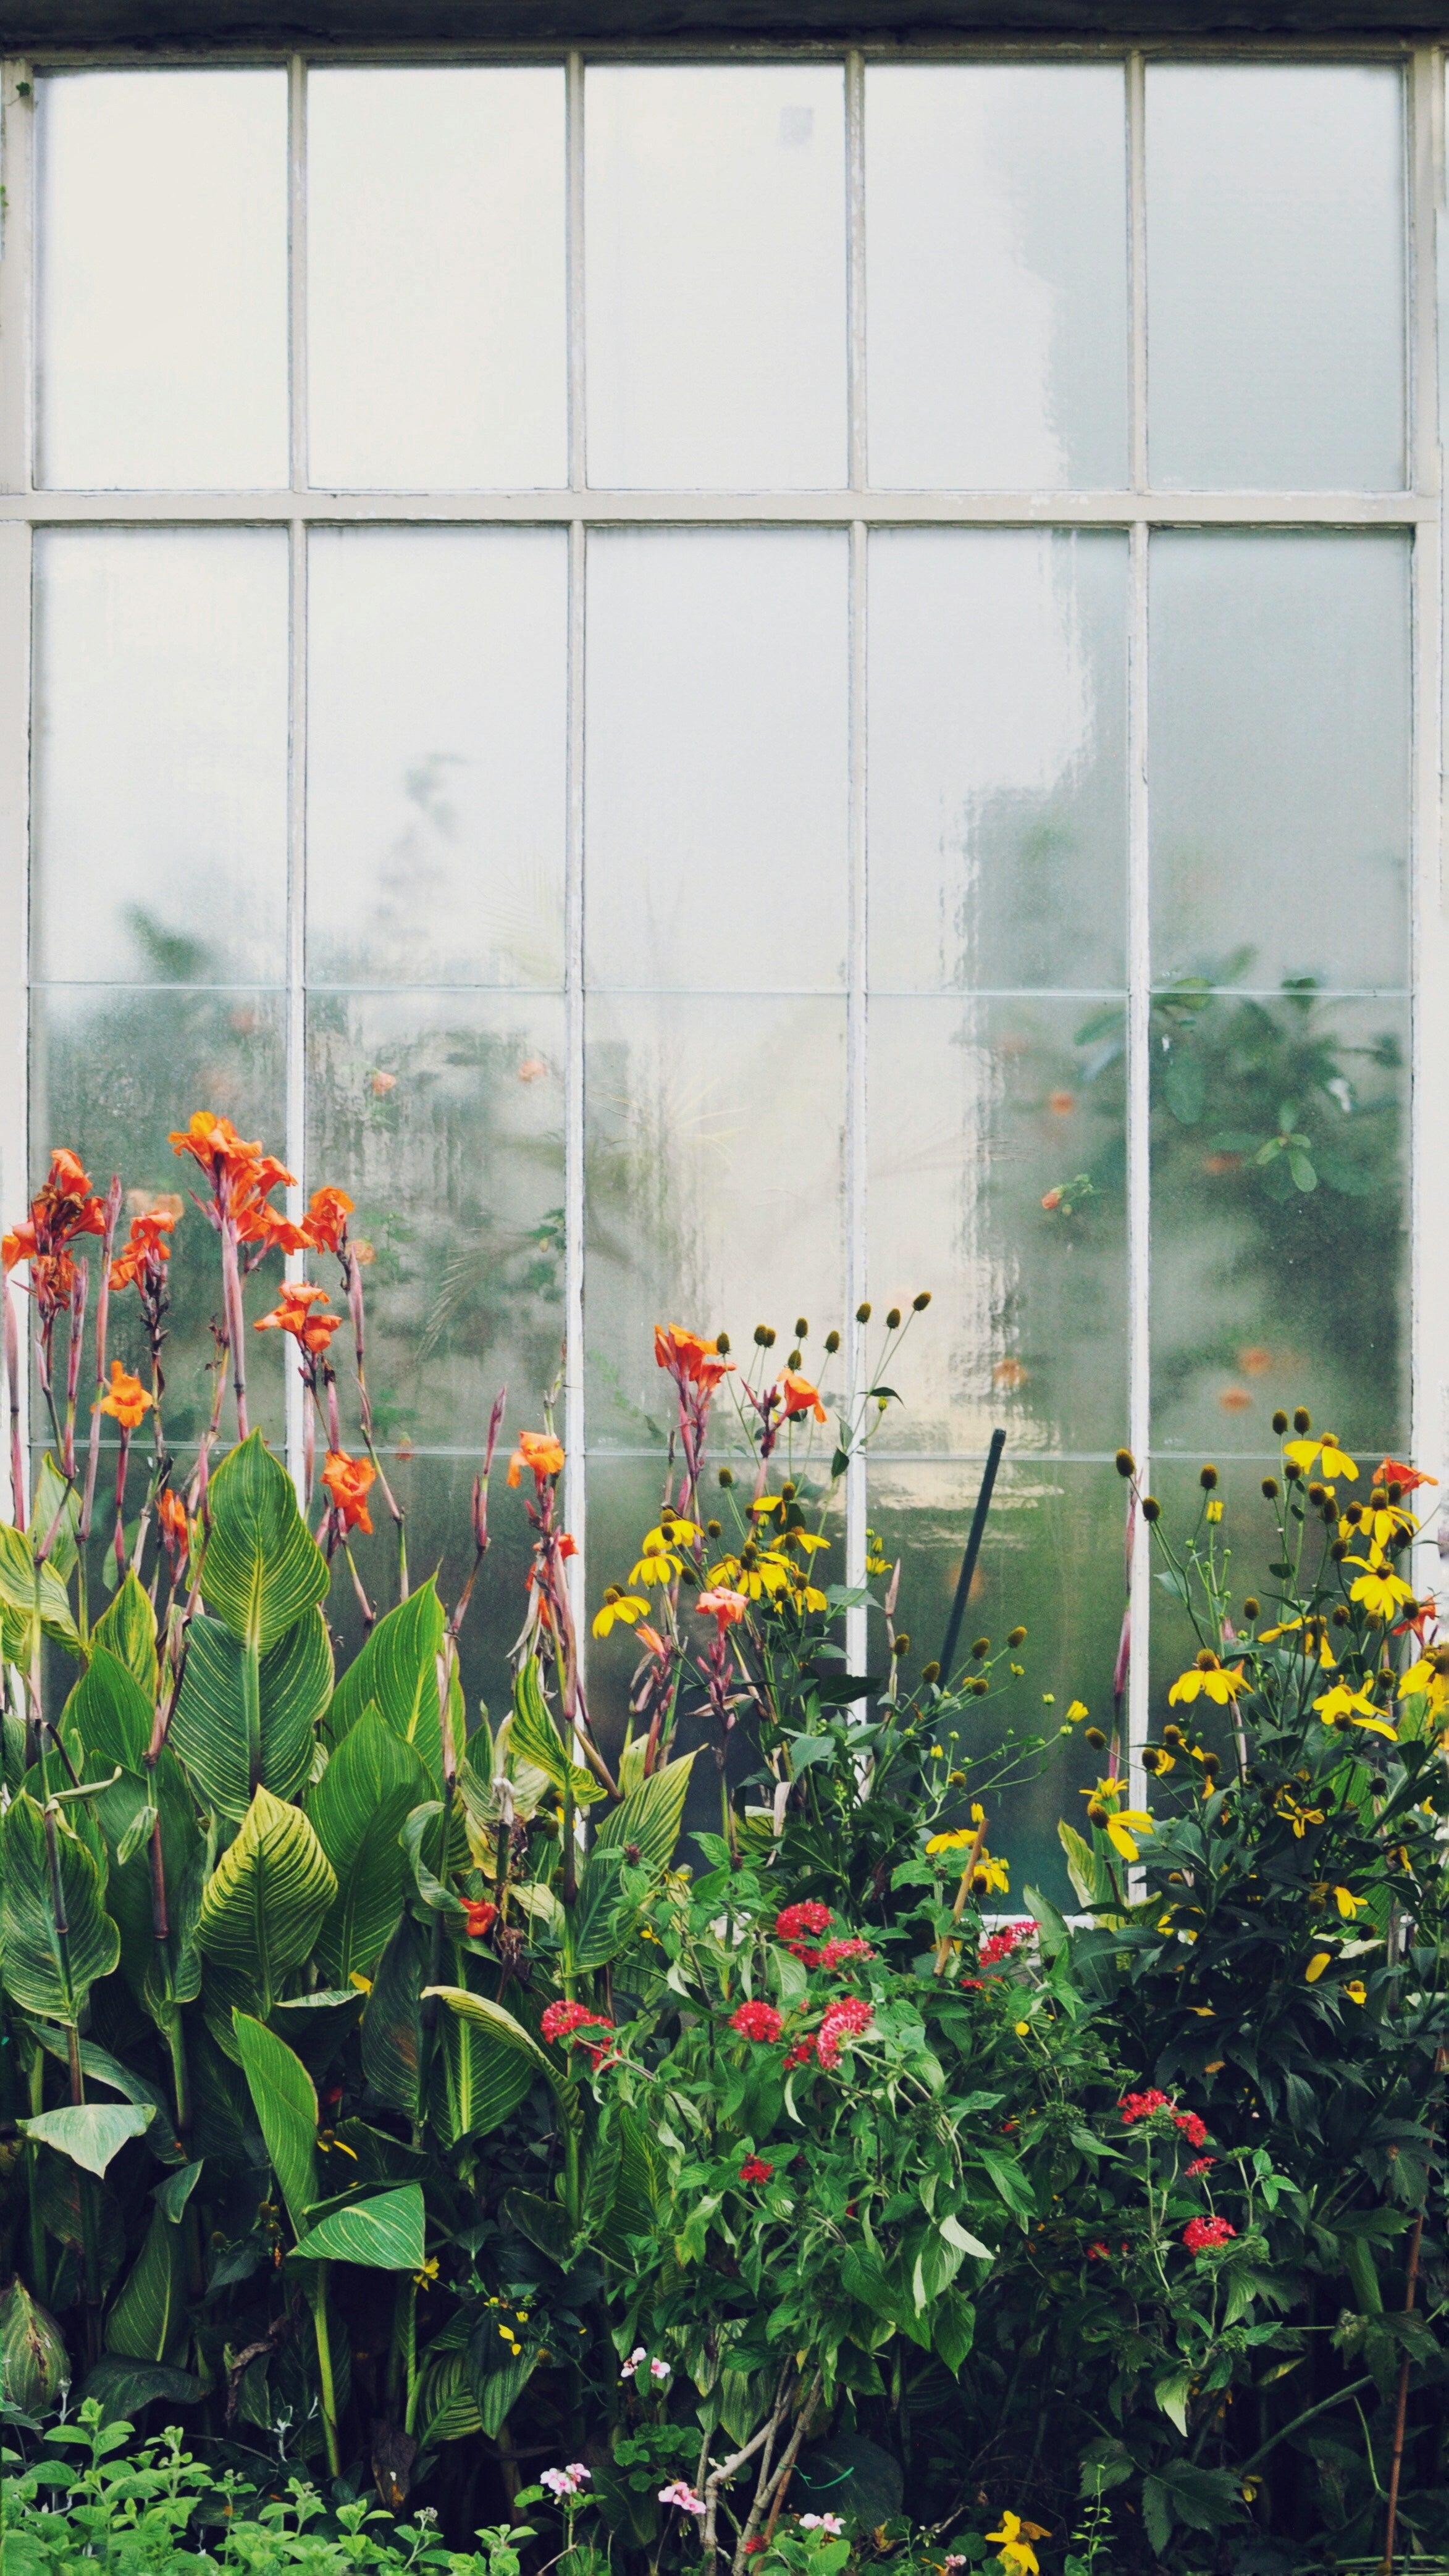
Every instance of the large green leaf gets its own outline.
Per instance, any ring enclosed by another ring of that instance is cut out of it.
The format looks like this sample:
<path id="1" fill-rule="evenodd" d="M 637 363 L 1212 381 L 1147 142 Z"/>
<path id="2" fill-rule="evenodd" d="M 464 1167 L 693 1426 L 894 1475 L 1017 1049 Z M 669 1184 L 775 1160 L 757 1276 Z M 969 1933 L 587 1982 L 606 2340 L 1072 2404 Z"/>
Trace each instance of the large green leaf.
<path id="1" fill-rule="evenodd" d="M 172 2111 L 160 2087 L 147 2076 L 139 2075 L 90 2040 L 79 2041 L 80 2064 L 88 2088 L 95 2083 L 120 2094 L 127 2103 L 151 2106 L 156 2115 L 147 2141 L 152 2151 L 164 2159 L 179 2158 L 183 2152 L 176 2136 Z M 61 2065 L 69 2065 L 69 2041 L 62 2031 L 38 2020 L 32 2027 L 34 2038 Z"/>
<path id="2" fill-rule="evenodd" d="M 575 1906 L 562 1910 L 567 1964 L 570 1974 L 580 1974 L 605 1964 L 614 1956 L 626 1928 L 631 1926 L 637 1909 L 621 1905 L 623 1853 L 598 1843 L 589 1854 Z"/>
<path id="3" fill-rule="evenodd" d="M 79 1638 L 72 1616 L 63 1573 L 51 1558 L 37 1568 L 28 1538 L 7 1524 L 0 1526 L 0 1601 L 7 1613 L 7 1654 L 28 1668 L 38 1632 L 44 1631 L 74 1651 L 79 1651 Z M 64 1540 L 66 1524 L 63 1520 L 61 1536 Z"/>
<path id="4" fill-rule="evenodd" d="M 530 2078 L 541 2071 L 556 2091 L 561 2076 L 529 2033 L 506 2009 L 488 1998 L 454 1986 L 425 1987 L 424 1996 L 436 1996 L 497 2051 L 509 2053 L 521 2059 L 530 2067 Z"/>
<path id="5" fill-rule="evenodd" d="M 101 1640 L 97 1630 L 90 1663 L 67 1700 L 61 1717 L 61 1731 L 74 1760 L 79 1748 L 85 1756 L 85 1776 L 101 1778 L 116 1766 L 140 1777 L 152 1730 L 153 1705 L 130 1670 Z"/>
<path id="6" fill-rule="evenodd" d="M 237 1833 L 202 1892 L 197 1938 L 207 1966 L 203 1989 L 212 2029 L 228 2055 L 236 2054 L 230 2014 L 235 2007 L 266 2020 L 280 1995 L 283 1979 L 312 1949 L 321 1920 L 337 1892 L 336 1876 L 306 1815 L 259 1787 Z"/>
<path id="7" fill-rule="evenodd" d="M 184 2252 L 180 2231 L 156 2211 L 134 2265 L 106 2320 L 105 2345 L 111 2353 L 163 2364 L 177 2362 L 184 2353 L 189 2333 L 185 2303 Z"/>
<path id="8" fill-rule="evenodd" d="M 600 1823 L 596 1846 L 624 1850 L 637 1848 L 640 1865 L 661 1873 L 671 1864 L 678 1839 L 686 1795 L 695 1756 L 691 1754 L 664 1766 L 643 1781 Z"/>
<path id="9" fill-rule="evenodd" d="M 284 1466 L 265 1446 L 260 1432 L 255 1432 L 223 1461 L 209 1484 L 210 1529 L 202 1569 L 202 1593 L 208 1610 L 223 1621 L 241 1642 L 263 1655 L 328 1594 L 330 1572 L 300 1513 L 293 1484 Z"/>
<path id="10" fill-rule="evenodd" d="M 93 1983 L 113 1971 L 120 1955 L 120 1934 L 104 1907 L 101 1874 L 91 1854 L 59 1813 L 53 1823 L 66 1932 L 58 1931 L 45 1817 L 34 1799 L 22 1789 L 12 1801 L 0 1826 L 0 1926 L 7 1993 L 24 2010 L 75 2026 Z"/>
<path id="11" fill-rule="evenodd" d="M 284 1799 L 295 1796 L 307 1779 L 315 1753 L 314 1728 L 332 1693 L 332 1653 L 325 1619 L 316 1608 L 308 1610 L 268 1651 L 256 1656 L 253 1688 L 253 1652 L 219 1621 L 199 1615 L 190 1624 L 183 1681 L 168 1740 L 190 1773 L 208 1807 L 232 1821 L 240 1821 L 258 1784 Z"/>
<path id="12" fill-rule="evenodd" d="M 126 1668 L 149 1702 L 156 1700 L 158 1669 L 155 1614 L 150 1599 L 133 1571 L 128 1570 L 114 1597 L 92 1631 L 92 1646 L 102 1646 Z"/>
<path id="13" fill-rule="evenodd" d="M 526 1658 L 515 1677 L 513 1715 L 509 1735 L 510 1752 L 541 1771 L 556 1788 L 571 1787 L 576 1801 L 587 1804 L 605 1795 L 601 1785 L 592 1774 L 571 1761 L 563 1739 L 543 1698 L 536 1657 Z"/>
<path id="14" fill-rule="evenodd" d="M 25 2135 L 49 2146 L 100 2178 L 122 2147 L 149 2127 L 156 2113 L 150 2104 L 85 2104 L 45 2112 L 16 2124 Z"/>
<path id="15" fill-rule="evenodd" d="M 367 2081 L 380 2101 L 416 2121 L 419 2112 L 422 2041 L 421 1999 L 428 1937 L 409 1915 L 403 1915 L 383 1952 L 365 2008 L 361 2031 L 362 2062 Z"/>
<path id="16" fill-rule="evenodd" d="M 437 1660 L 444 1633 L 444 1611 L 431 1578 L 379 1621 L 335 1691 L 326 1723 L 332 1745 L 338 1745 L 372 1703 L 392 1731 L 415 1748 L 427 1768 L 434 1795 L 442 1789 L 442 1762 Z"/>
<path id="17" fill-rule="evenodd" d="M 233 2028 L 238 2058 L 245 2073 L 273 2169 L 298 2238 L 307 2228 L 306 2212 L 318 2197 L 314 2148 L 319 2118 L 317 2096 L 310 2075 L 293 2051 L 261 2022 L 241 2012 L 233 2012 Z"/>
<path id="18" fill-rule="evenodd" d="M 340 2210 L 320 2220 L 299 2242 L 294 2252 L 298 2259 L 333 2259 L 384 2270 L 421 2270 L 425 2257 L 425 2213 L 422 2189 L 418 2183 L 411 2183 Z"/>
<path id="19" fill-rule="evenodd" d="M 96 2398 L 101 2404 L 105 2423 L 134 2419 L 143 2405 L 159 2400 L 173 2406 L 196 2403 L 204 2392 L 199 2378 L 181 2369 L 137 2361 L 117 2354 L 94 2364 L 78 2393 L 80 2399 Z"/>
<path id="20" fill-rule="evenodd" d="M 197 1817 L 194 1796 L 185 1774 L 167 1745 L 149 1775 L 127 1774 L 95 1800 L 96 1810 L 112 1856 L 108 1900 L 122 1934 L 121 1968 L 134 1994 L 163 2030 L 177 2005 L 195 1998 L 200 1989 L 200 1961 L 195 1938 L 202 1890 L 209 1867 L 209 1843 Z M 128 1832 L 149 1798 L 159 1819 L 167 1915 L 167 1939 L 158 1945 L 154 1929 L 152 1867 L 149 1834 L 142 1837 L 122 1860 Z"/>
<path id="21" fill-rule="evenodd" d="M 451 2148 L 466 2139 L 496 2131 L 525 2098 L 538 2072 L 529 2057 L 452 2011 L 443 2016 L 431 2077 L 433 2122 L 444 2147 Z"/>
<path id="22" fill-rule="evenodd" d="M 398 1839 L 411 1809 L 429 1799 L 432 1784 L 420 1755 L 370 1705 L 343 1739 L 308 1801 L 308 1812 L 338 1879 L 339 1893 L 318 1934 L 318 1955 L 328 1982 L 341 1987 L 355 1972 L 370 1977 L 402 1914 L 410 1872 Z"/>

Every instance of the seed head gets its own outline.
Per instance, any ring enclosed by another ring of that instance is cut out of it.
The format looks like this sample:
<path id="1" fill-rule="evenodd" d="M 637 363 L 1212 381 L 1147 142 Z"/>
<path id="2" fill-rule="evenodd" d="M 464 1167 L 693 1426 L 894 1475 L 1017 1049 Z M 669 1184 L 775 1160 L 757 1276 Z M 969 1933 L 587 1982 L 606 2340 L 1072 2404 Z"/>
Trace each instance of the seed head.
<path id="1" fill-rule="evenodd" d="M 856 1309 L 856 1322 L 863 1324 L 868 1323 L 873 1309 L 869 1300 L 862 1302 Z"/>
<path id="2" fill-rule="evenodd" d="M 921 1679 L 924 1684 L 933 1684 L 938 1681 L 941 1667 L 937 1660 L 933 1659 L 922 1667 Z"/>
<path id="3" fill-rule="evenodd" d="M 1205 1463 L 1200 1471 L 1199 1482 L 1202 1489 L 1210 1494 L 1219 1484 L 1219 1472 L 1215 1465 Z"/>
<path id="4" fill-rule="evenodd" d="M 908 1632 L 902 1632 L 896 1636 L 892 1642 L 890 1651 L 893 1657 L 898 1658 L 902 1657 L 909 1652 L 911 1639 Z"/>
<path id="5" fill-rule="evenodd" d="M 1160 1502 L 1154 1497 L 1149 1495 L 1142 1498 L 1141 1508 L 1143 1519 L 1150 1524 L 1155 1522 L 1160 1518 L 1161 1510 Z"/>
<path id="6" fill-rule="evenodd" d="M 827 1335 L 824 1346 L 827 1354 L 834 1356 L 840 1350 L 840 1335 L 838 1331 L 833 1330 Z"/>
<path id="7" fill-rule="evenodd" d="M 924 1312 L 931 1302 L 933 1292 L 923 1291 L 916 1294 L 912 1301 L 912 1311 L 918 1313 Z"/>
<path id="8" fill-rule="evenodd" d="M 1118 1449 L 1115 1456 L 1116 1471 L 1124 1480 L 1133 1477 L 1136 1472 L 1136 1461 L 1130 1449 L 1124 1447 Z"/>
<path id="9" fill-rule="evenodd" d="M 796 1499 L 798 1489 L 796 1483 L 792 1480 L 786 1480 L 782 1485 L 781 1491 L 782 1499 L 788 1502 Z"/>
<path id="10" fill-rule="evenodd" d="M 716 1349 L 721 1356 L 727 1356 L 731 1347 L 729 1336 L 727 1332 L 721 1331 L 716 1337 Z"/>
<path id="11" fill-rule="evenodd" d="M 1254 1621 L 1260 1614 L 1260 1603 L 1256 1597 L 1251 1595 L 1246 1597 L 1243 1603 L 1243 1615 L 1247 1620 Z"/>
<path id="12" fill-rule="evenodd" d="M 1294 1409 L 1292 1420 L 1295 1431 L 1302 1435 L 1306 1434 L 1312 1429 L 1311 1416 L 1307 1408 L 1300 1406 Z"/>
<path id="13" fill-rule="evenodd" d="M 902 1321 L 901 1310 L 896 1306 L 888 1310 L 886 1319 L 887 1329 L 893 1332 L 899 1329 Z"/>
<path id="14" fill-rule="evenodd" d="M 802 1317 L 797 1319 L 795 1327 L 795 1336 L 798 1341 L 803 1341 L 808 1336 L 809 1328 L 807 1319 Z"/>
<path id="15" fill-rule="evenodd" d="M 787 1365 L 791 1370 L 798 1370 L 802 1364 L 803 1354 L 797 1346 L 788 1354 Z"/>
<path id="16" fill-rule="evenodd" d="M 1108 1740 L 1105 1733 L 1101 1728 L 1094 1725 L 1084 1729 L 1084 1741 L 1095 1750 L 1104 1749 Z"/>
<path id="17" fill-rule="evenodd" d="M 982 1636 L 973 1642 L 970 1652 L 973 1660 L 979 1660 L 985 1657 L 990 1651 L 990 1637 Z"/>
<path id="18" fill-rule="evenodd" d="M 1271 1426 L 1275 1434 L 1280 1436 L 1287 1432 L 1288 1426 L 1288 1415 L 1280 1408 L 1274 1411 L 1271 1417 Z"/>
<path id="19" fill-rule="evenodd" d="M 710 1518 L 706 1524 L 706 1533 L 712 1539 L 717 1539 L 721 1534 L 722 1526 L 718 1519 Z"/>
<path id="20" fill-rule="evenodd" d="M 733 1486 L 734 1478 L 732 1471 L 726 1466 L 721 1466 L 717 1472 L 717 1483 L 722 1488 L 727 1489 Z"/>
<path id="21" fill-rule="evenodd" d="M 1025 1641 L 1028 1633 L 1025 1626 L 1017 1626 L 1010 1631 L 1008 1637 L 1008 1646 L 1013 1649 L 1019 1648 Z"/>

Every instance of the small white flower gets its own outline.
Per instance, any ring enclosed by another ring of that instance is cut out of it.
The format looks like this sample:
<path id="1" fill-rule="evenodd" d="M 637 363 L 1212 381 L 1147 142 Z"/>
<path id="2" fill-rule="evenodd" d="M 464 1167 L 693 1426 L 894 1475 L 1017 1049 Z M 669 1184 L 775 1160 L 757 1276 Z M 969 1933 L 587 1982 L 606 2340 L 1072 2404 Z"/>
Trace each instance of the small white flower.
<path id="1" fill-rule="evenodd" d="M 823 2514 L 804 2514 L 800 2516 L 800 2528 L 812 2530 L 817 2529 L 832 2537 L 843 2535 L 844 2524 L 840 2517 L 830 2513 Z"/>
<path id="2" fill-rule="evenodd" d="M 701 2516 L 706 2512 L 704 2502 L 684 2480 L 677 2480 L 659 2491 L 658 2499 L 660 2503 L 673 2506 L 692 2515 Z"/>
<path id="3" fill-rule="evenodd" d="M 671 2372 L 671 2366 L 668 2362 L 661 2359 L 655 2358 L 649 2362 L 650 2377 L 657 2381 L 662 2381 L 668 2378 Z"/>

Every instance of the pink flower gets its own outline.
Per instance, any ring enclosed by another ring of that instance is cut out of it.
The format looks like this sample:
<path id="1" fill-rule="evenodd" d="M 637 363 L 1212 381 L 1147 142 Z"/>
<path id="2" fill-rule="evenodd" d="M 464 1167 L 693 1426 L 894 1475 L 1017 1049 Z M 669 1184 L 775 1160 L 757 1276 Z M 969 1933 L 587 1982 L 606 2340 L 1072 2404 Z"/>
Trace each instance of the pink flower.
<path id="1" fill-rule="evenodd" d="M 546 2007 L 541 2017 L 541 2032 L 545 2040 L 550 2043 L 566 2039 L 587 2027 L 611 2032 L 615 2026 L 608 2018 L 591 2012 L 579 2003 L 560 1999 Z M 600 2043 L 584 2041 L 583 2045 L 593 2053 L 596 2066 L 602 2061 L 603 2051 Z"/>
<path id="2" fill-rule="evenodd" d="M 786 1941 L 796 1940 L 805 1935 L 819 1935 L 829 1930 L 834 1920 L 831 1909 L 818 1900 L 805 1900 L 788 1905 L 777 1914 L 775 1928 L 776 1935 Z"/>
<path id="3" fill-rule="evenodd" d="M 817 2048 L 820 2065 L 831 2069 L 838 2063 L 842 2040 L 849 2036 L 860 2037 L 871 2029 L 873 2016 L 871 2005 L 862 1998 L 846 1997 L 828 2006 L 817 2035 Z"/>
<path id="4" fill-rule="evenodd" d="M 632 2380 L 640 2364 L 646 2362 L 648 2357 L 646 2347 L 638 2346 L 621 2366 L 620 2378 L 624 2381 Z"/>
<path id="5" fill-rule="evenodd" d="M 1187 2139 L 1189 2144 L 1196 2149 L 1204 2148 L 1208 2142 L 1208 2134 L 1205 2124 L 1199 2115 L 1191 2111 L 1177 2111 L 1172 2114 L 1174 2123 Z"/>
<path id="6" fill-rule="evenodd" d="M 800 2529 L 818 2529 L 833 2537 L 842 2535 L 844 2528 L 843 2520 L 838 2516 L 828 2513 L 819 2515 L 806 2513 L 799 2517 Z"/>
<path id="7" fill-rule="evenodd" d="M 673 2506 L 691 2515 L 702 2516 L 705 2511 L 704 2502 L 684 2480 L 677 2480 L 659 2491 L 658 2498 L 660 2503 Z"/>
<path id="8" fill-rule="evenodd" d="M 748 1602 L 746 1596 L 727 1587 L 718 1586 L 701 1591 L 694 1605 L 697 1613 L 715 1616 L 721 1638 L 726 1627 L 743 1619 L 748 1609 Z"/>
<path id="9" fill-rule="evenodd" d="M 559 2499 L 577 2494 L 590 2477 L 590 2471 L 584 2463 L 575 2462 L 562 2469 L 546 2469 L 540 2473 L 540 2483 Z"/>
<path id="10" fill-rule="evenodd" d="M 1190 2177 L 1196 2177 L 1208 2172 L 1215 2164 L 1216 2158 L 1205 2155 L 1197 2158 L 1184 2168 L 1185 2174 Z"/>
<path id="11" fill-rule="evenodd" d="M 773 2174 L 774 2166 L 756 2156 L 751 2156 L 742 2165 L 739 2172 L 739 2178 L 742 2183 L 763 2184 L 768 2182 Z"/>
<path id="12" fill-rule="evenodd" d="M 649 2362 L 649 2376 L 656 2382 L 667 2380 L 671 2374 L 671 2366 L 668 2362 L 656 2357 Z"/>
<path id="13" fill-rule="evenodd" d="M 737 2008 L 730 2018 L 730 2027 L 746 2038 L 756 2042 L 772 2042 L 778 2039 L 782 2026 L 782 2015 L 776 2007 L 764 2001 L 749 2001 Z"/>
<path id="14" fill-rule="evenodd" d="M 1187 2249 L 1196 2255 L 1222 2246 L 1235 2237 L 1236 2231 L 1226 2219 L 1219 2215 L 1208 2218 L 1194 2218 L 1187 2224 L 1182 2240 Z"/>

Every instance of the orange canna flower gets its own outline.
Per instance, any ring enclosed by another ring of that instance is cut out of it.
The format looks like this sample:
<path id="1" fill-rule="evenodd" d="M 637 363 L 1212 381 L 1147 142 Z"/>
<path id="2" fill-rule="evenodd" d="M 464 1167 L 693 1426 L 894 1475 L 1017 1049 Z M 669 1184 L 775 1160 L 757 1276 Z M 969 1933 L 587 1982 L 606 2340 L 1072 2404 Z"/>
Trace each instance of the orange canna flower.
<path id="1" fill-rule="evenodd" d="M 694 1605 L 698 1614 L 715 1616 L 721 1637 L 727 1626 L 743 1619 L 749 1606 L 745 1596 L 726 1587 L 715 1587 L 702 1592 Z"/>
<path id="2" fill-rule="evenodd" d="M 156 1509 L 158 1524 L 165 1545 L 174 1556 L 179 1556 L 189 1544 L 189 1528 L 186 1511 L 181 1497 L 168 1486 L 157 1497 Z"/>
<path id="3" fill-rule="evenodd" d="M 1374 1472 L 1373 1483 L 1387 1486 L 1391 1481 L 1399 1483 L 1405 1496 L 1425 1485 L 1437 1485 L 1438 1480 L 1419 1471 L 1409 1465 L 1386 1456 Z"/>
<path id="4" fill-rule="evenodd" d="M 128 1240 L 111 1266 L 109 1283 L 113 1293 L 138 1280 L 142 1270 L 169 1260 L 171 1247 L 164 1237 L 177 1220 L 169 1209 L 156 1209 L 137 1216 L 132 1220 Z"/>
<path id="5" fill-rule="evenodd" d="M 58 1198 L 84 1199 L 90 1193 L 90 1180 L 79 1159 L 69 1148 L 52 1149 L 47 1188 Z"/>
<path id="6" fill-rule="evenodd" d="M 786 1421 L 810 1412 L 818 1423 L 824 1424 L 827 1419 L 826 1411 L 816 1387 L 798 1373 L 787 1370 L 782 1375 L 780 1382 L 785 1401 L 784 1409 Z"/>
<path id="7" fill-rule="evenodd" d="M 507 1481 L 510 1486 L 517 1486 L 524 1468 L 530 1469 L 541 1489 L 548 1478 L 561 1472 L 565 1462 L 565 1454 L 561 1443 L 552 1434 L 523 1431 L 519 1436 L 519 1444 L 510 1458 Z"/>
<path id="8" fill-rule="evenodd" d="M 315 1248 L 338 1253 L 346 1230 L 346 1219 L 354 1210 L 354 1203 L 346 1192 L 329 1184 L 312 1193 L 305 1222 L 309 1239 Z"/>
<path id="9" fill-rule="evenodd" d="M 35 1259 L 38 1249 L 36 1227 L 33 1218 L 28 1217 L 4 1235 L 0 1253 L 3 1257 L 3 1269 L 7 1275 L 19 1262 Z"/>
<path id="10" fill-rule="evenodd" d="M 185 1131 L 169 1131 L 168 1139 L 177 1155 L 190 1153 L 209 1178 L 214 1178 L 221 1167 L 232 1177 L 258 1163 L 262 1155 L 262 1143 L 242 1141 L 230 1120 L 203 1109 L 193 1114 Z"/>
<path id="11" fill-rule="evenodd" d="M 357 1527 L 367 1534 L 372 1534 L 373 1526 L 368 1510 L 366 1498 L 377 1472 L 369 1460 L 353 1460 L 344 1453 L 328 1451 L 321 1479 L 347 1531 Z"/>
<path id="12" fill-rule="evenodd" d="M 153 1399 L 138 1378 L 127 1373 L 118 1359 L 112 1362 L 110 1388 L 99 1400 L 99 1409 L 117 1420 L 124 1431 L 130 1432 L 139 1426 L 146 1411 L 152 1407 Z"/>
<path id="13" fill-rule="evenodd" d="M 253 1328 L 259 1331 L 276 1329 L 288 1333 L 312 1355 L 326 1353 L 332 1337 L 340 1327 L 343 1318 L 333 1314 L 311 1311 L 315 1300 L 325 1300 L 329 1292 L 325 1288 L 306 1282 L 285 1282 L 281 1288 L 277 1307 L 268 1314 L 256 1320 Z"/>
<path id="14" fill-rule="evenodd" d="M 484 1937 L 497 1917 L 498 1908 L 493 1902 L 485 1900 L 476 1901 L 463 1899 L 462 1906 L 468 1937 L 479 1938 Z"/>
<path id="15" fill-rule="evenodd" d="M 657 1365 L 671 1371 L 681 1383 L 687 1380 L 711 1391 L 718 1385 L 724 1374 L 733 1372 L 734 1364 L 719 1355 L 717 1343 L 679 1327 L 655 1325 L 655 1353 Z"/>

